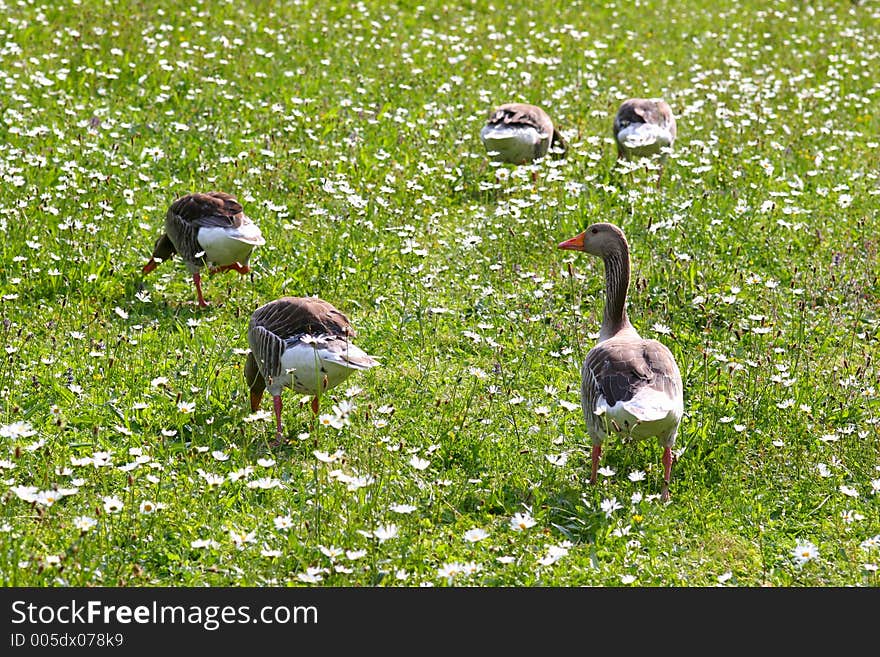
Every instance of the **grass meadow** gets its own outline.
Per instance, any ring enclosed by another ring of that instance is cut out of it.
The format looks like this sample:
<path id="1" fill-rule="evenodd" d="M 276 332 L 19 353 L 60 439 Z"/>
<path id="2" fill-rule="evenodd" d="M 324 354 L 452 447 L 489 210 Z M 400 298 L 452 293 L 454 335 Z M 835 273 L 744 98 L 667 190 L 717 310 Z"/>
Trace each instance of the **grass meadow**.
<path id="1" fill-rule="evenodd" d="M 880 6 L 871 2 L 536 2 L 410 2 L 0 0 L 0 356 L 0 580 L 4 586 L 681 586 L 800 587 L 877 586 L 880 561 L 880 405 L 878 394 L 880 179 Z M 673 350 L 685 382 L 685 413 L 678 436 L 669 505 L 660 503 L 661 451 L 656 443 L 606 443 L 599 483 L 589 486 L 590 445 L 579 404 L 580 363 L 597 338 L 605 294 L 601 261 L 555 248 L 594 221 L 611 221 L 625 229 L 633 252 L 629 315 L 644 337 L 657 337 Z M 358 332 L 357 344 L 383 362 L 328 392 L 318 418 L 294 391 L 284 391 L 285 444 L 275 449 L 270 399 L 252 414 L 243 375 L 247 321 L 255 308 L 282 295 L 319 295 L 347 314 Z M 252 275 L 204 275 L 205 309 L 197 308 L 191 278 L 178 258 L 142 275 L 169 203 L 184 193 L 217 189 L 235 194 L 268 240 L 252 254 Z M 537 103 L 552 115 L 571 146 L 567 157 L 519 167 L 489 163 L 478 134 L 492 105 L 514 101 Z M 658 185 L 656 162 L 618 163 L 611 135 L 612 113 L 627 96 L 663 96 L 677 115 L 679 136 Z"/>

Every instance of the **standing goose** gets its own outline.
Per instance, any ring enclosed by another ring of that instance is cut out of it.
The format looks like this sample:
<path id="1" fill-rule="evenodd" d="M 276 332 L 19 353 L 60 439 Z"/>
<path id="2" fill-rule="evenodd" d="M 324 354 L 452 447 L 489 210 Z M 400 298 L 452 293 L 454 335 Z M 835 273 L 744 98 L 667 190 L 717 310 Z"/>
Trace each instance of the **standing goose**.
<path id="1" fill-rule="evenodd" d="M 629 321 L 626 310 L 626 301 L 630 278 L 629 246 L 622 230 L 610 223 L 597 223 L 578 235 L 557 245 L 559 249 L 582 251 L 604 259 L 606 294 L 603 319 L 598 343 L 588 352 L 581 370 L 581 403 L 592 445 L 592 464 L 591 483 L 595 485 L 603 440 L 613 431 L 636 438 L 656 437 L 663 449 L 664 480 L 660 499 L 668 501 L 672 459 L 672 450 L 683 411 L 683 386 L 679 369 L 670 349 L 654 339 L 643 339 Z"/>
<path id="2" fill-rule="evenodd" d="M 233 269 L 243 275 L 250 271 L 248 260 L 254 247 L 263 245 L 265 241 L 258 226 L 244 214 L 242 207 L 232 195 L 223 192 L 213 191 L 185 195 L 172 203 L 165 216 L 165 232 L 157 239 L 151 258 L 142 270 L 145 274 L 156 268 L 161 261 L 168 259 L 176 253 L 180 254 L 191 274 L 197 292 L 198 304 L 203 307 L 207 305 L 202 293 L 200 271 L 203 266 L 211 264 L 210 272 L 214 273 Z"/>
<path id="3" fill-rule="evenodd" d="M 281 411 L 282 407 L 281 392 L 284 387 L 290 387 L 301 393 L 313 395 L 311 406 L 314 413 L 318 414 L 320 396 L 327 390 L 342 382 L 357 370 L 364 370 L 379 365 L 378 361 L 350 342 L 355 333 L 347 317 L 329 303 L 317 297 L 283 297 L 257 308 L 253 313 L 248 327 L 248 342 L 251 350 L 245 363 L 245 378 L 250 390 L 251 410 L 257 411 L 265 389 L 272 395 L 276 422 L 276 441 L 280 443 L 282 436 Z"/>
<path id="4" fill-rule="evenodd" d="M 619 158 L 627 159 L 650 156 L 660 154 L 663 147 L 672 147 L 677 133 L 676 122 L 669 104 L 664 100 L 657 98 L 646 99 L 640 98 L 626 99 L 620 106 L 613 120 L 613 131 Z"/>
<path id="5" fill-rule="evenodd" d="M 545 156 L 552 145 L 564 155 L 567 149 L 566 143 L 549 116 L 543 109 L 533 105 L 521 103 L 509 103 L 500 105 L 492 111 L 480 134 L 482 142 L 494 161 L 516 164 L 524 164 Z"/>

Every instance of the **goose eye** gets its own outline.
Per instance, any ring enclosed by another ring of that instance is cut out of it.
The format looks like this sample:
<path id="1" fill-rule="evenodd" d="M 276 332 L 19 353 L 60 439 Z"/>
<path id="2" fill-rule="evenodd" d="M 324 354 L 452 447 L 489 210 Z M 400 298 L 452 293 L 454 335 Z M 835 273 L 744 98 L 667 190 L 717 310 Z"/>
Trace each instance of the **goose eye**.
<path id="1" fill-rule="evenodd" d="M 596 228 L 594 228 L 591 230 L 592 234 L 596 234 L 598 233 L 598 229 Z"/>

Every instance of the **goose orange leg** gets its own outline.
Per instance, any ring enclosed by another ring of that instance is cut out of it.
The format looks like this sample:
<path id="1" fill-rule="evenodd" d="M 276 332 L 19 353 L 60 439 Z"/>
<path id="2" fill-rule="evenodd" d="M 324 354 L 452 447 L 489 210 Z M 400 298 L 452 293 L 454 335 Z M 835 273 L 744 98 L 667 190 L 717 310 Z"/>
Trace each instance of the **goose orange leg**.
<path id="1" fill-rule="evenodd" d="M 320 403 L 320 399 L 319 395 L 315 395 L 311 402 L 311 407 L 315 415 L 318 415 L 319 411 Z M 322 389 L 326 390 L 328 386 L 328 377 L 324 374 L 322 381 Z"/>
<path id="2" fill-rule="evenodd" d="M 592 465 L 592 469 L 590 483 L 592 484 L 596 484 L 598 467 L 601 455 L 601 445 L 593 445 L 591 455 Z"/>
<path id="3" fill-rule="evenodd" d="M 208 305 L 203 296 L 201 285 L 201 278 L 199 272 L 195 272 L 193 275 L 193 281 L 196 288 L 198 300 L 198 305 L 201 307 L 207 307 Z"/>

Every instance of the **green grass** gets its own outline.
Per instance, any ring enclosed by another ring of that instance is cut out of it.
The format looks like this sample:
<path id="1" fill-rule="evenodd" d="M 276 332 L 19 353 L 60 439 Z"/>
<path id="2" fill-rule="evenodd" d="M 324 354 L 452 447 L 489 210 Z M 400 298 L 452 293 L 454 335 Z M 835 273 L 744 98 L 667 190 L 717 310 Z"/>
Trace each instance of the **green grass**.
<path id="1" fill-rule="evenodd" d="M 514 13 L 486 1 L 409 3 L 105 2 L 0 2 L 0 232 L 0 345 L 0 579 L 5 586 L 382 585 L 876 586 L 880 544 L 878 200 L 880 193 L 877 8 L 870 3 L 698 2 L 521 3 Z M 580 363 L 597 336 L 603 300 L 602 263 L 555 247 L 593 221 L 617 222 L 628 234 L 634 259 L 629 315 L 643 335 L 660 338 L 676 355 L 686 384 L 669 506 L 657 500 L 662 472 L 658 445 L 608 441 L 601 463 L 615 472 L 589 487 L 589 440 L 578 404 Z M 361 346 L 383 363 L 331 391 L 324 412 L 345 399 L 355 405 L 342 429 L 319 425 L 297 395 L 286 390 L 283 422 L 290 444 L 273 450 L 270 406 L 252 418 L 243 377 L 247 319 L 256 307 L 281 295 L 320 295 L 351 317 Z M 167 207 L 179 194 L 214 189 L 233 192 L 262 229 L 268 243 L 254 252 L 252 276 L 204 276 L 208 310 L 197 309 L 191 281 L 179 259 L 141 275 Z M 547 108 L 572 146 L 567 158 L 519 168 L 489 164 L 477 133 L 493 103 L 528 101 Z M 654 171 L 617 165 L 610 135 L 612 113 L 625 96 L 664 96 L 678 116 L 679 139 L 658 187 Z M 792 551 L 808 540 L 819 554 L 798 566 Z M 515 514 L 527 514 L 535 524 L 517 532 L 510 523 Z M 104 498 L 117 498 L 122 508 L 108 513 Z M 470 542 L 465 534 L 478 527 L 488 535 Z"/>

